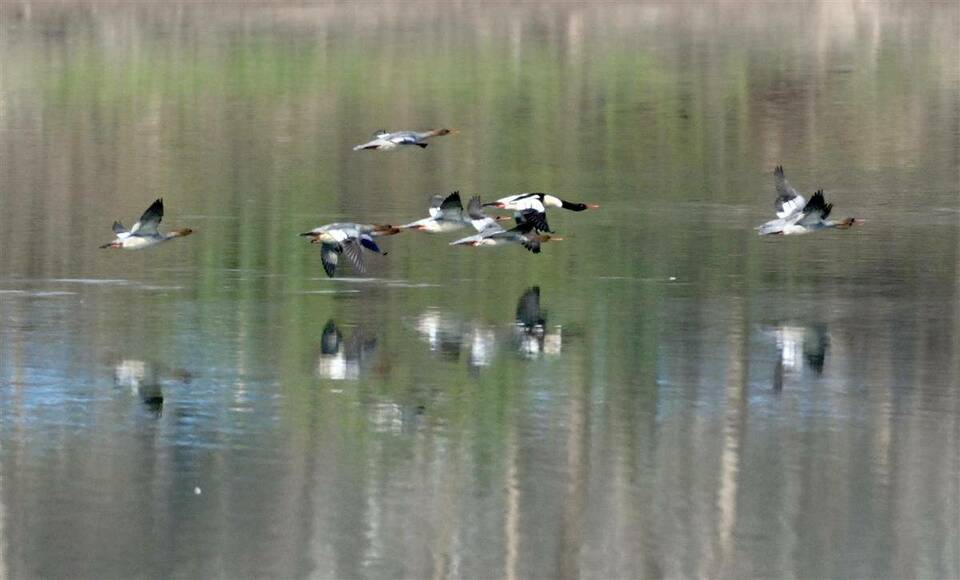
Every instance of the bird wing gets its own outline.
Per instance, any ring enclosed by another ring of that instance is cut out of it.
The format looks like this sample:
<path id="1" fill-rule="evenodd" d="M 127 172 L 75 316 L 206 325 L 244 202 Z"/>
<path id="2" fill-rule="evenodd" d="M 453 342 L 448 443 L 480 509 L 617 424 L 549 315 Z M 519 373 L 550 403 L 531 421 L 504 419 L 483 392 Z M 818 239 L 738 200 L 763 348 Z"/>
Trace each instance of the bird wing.
<path id="1" fill-rule="evenodd" d="M 367 272 L 362 257 L 362 247 L 357 239 L 350 239 L 341 243 L 343 253 L 352 264 L 357 271 L 362 274 Z"/>
<path id="2" fill-rule="evenodd" d="M 826 202 L 822 190 L 818 190 L 806 204 L 803 208 L 799 218 L 795 223 L 798 225 L 807 226 L 821 222 L 828 217 L 832 209 L 832 204 Z"/>
<path id="3" fill-rule="evenodd" d="M 467 214 L 471 219 L 480 220 L 487 217 L 484 213 L 479 195 L 475 195 L 470 198 L 467 208 Z"/>
<path id="4" fill-rule="evenodd" d="M 328 277 L 333 277 L 339 260 L 339 256 L 342 251 L 341 244 L 335 244 L 323 243 L 321 246 L 321 259 L 324 270 Z"/>
<path id="5" fill-rule="evenodd" d="M 478 234 L 483 238 L 490 238 L 500 240 L 516 241 L 532 228 L 528 228 L 527 226 L 518 226 L 509 230 L 506 230 L 497 224 L 495 223 Z"/>
<path id="6" fill-rule="evenodd" d="M 786 180 L 782 166 L 777 166 L 774 173 L 777 196 L 775 203 L 776 214 L 780 218 L 784 218 L 800 211 L 804 208 L 806 201 Z"/>
<path id="7" fill-rule="evenodd" d="M 441 207 L 443 203 L 445 198 L 441 195 L 435 195 L 431 197 L 430 205 L 428 209 L 429 216 L 434 219 L 438 218 L 441 214 Z"/>
<path id="8" fill-rule="evenodd" d="M 364 247 L 371 251 L 375 252 L 379 254 L 386 255 L 386 253 L 382 252 L 371 236 L 367 234 L 362 234 L 359 238 L 360 244 Z"/>
<path id="9" fill-rule="evenodd" d="M 545 211 L 538 211 L 534 209 L 528 209 L 523 211 L 515 213 L 515 219 L 517 226 L 526 225 L 532 226 L 532 228 L 542 232 L 550 232 L 549 226 L 547 222 Z"/>
<path id="10" fill-rule="evenodd" d="M 379 140 L 375 140 L 362 144 L 358 145 L 353 148 L 354 151 L 369 149 L 375 149 L 379 147 L 382 143 L 382 141 L 378 139 Z"/>
<path id="11" fill-rule="evenodd" d="M 479 232 L 483 233 L 488 230 L 494 231 L 503 231 L 503 229 L 497 224 L 495 220 L 485 215 L 483 211 L 479 195 L 474 195 L 468 203 L 467 214 L 472 226 Z"/>
<path id="12" fill-rule="evenodd" d="M 402 131 L 385 136 L 384 138 L 396 144 L 415 144 L 419 142 L 419 139 L 415 133 L 410 131 Z"/>
<path id="13" fill-rule="evenodd" d="M 460 220 L 462 216 L 463 207 L 459 191 L 455 191 L 442 200 L 438 207 L 438 214 L 434 216 L 437 219 Z"/>
<path id="14" fill-rule="evenodd" d="M 118 235 L 122 233 L 126 233 L 127 231 L 120 221 L 116 221 L 113 223 L 112 230 L 113 232 Z"/>
<path id="15" fill-rule="evenodd" d="M 460 191 L 455 191 L 443 199 L 443 201 L 440 205 L 440 210 L 445 212 L 450 211 L 463 211 L 463 203 L 460 199 Z"/>
<path id="16" fill-rule="evenodd" d="M 162 198 L 154 201 L 141 216 L 137 223 L 134 224 L 130 231 L 131 234 L 144 235 L 158 234 L 158 227 L 162 219 L 164 212 L 163 201 Z"/>

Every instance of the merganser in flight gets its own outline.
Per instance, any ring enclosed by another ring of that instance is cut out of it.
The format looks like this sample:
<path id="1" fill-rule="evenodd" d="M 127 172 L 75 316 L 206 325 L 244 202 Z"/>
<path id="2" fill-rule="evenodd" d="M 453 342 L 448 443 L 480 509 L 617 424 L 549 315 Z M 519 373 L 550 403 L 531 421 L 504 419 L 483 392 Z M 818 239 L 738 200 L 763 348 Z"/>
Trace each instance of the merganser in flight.
<path id="1" fill-rule="evenodd" d="M 822 190 L 818 190 L 808 202 L 789 184 L 785 178 L 782 166 L 777 166 L 775 173 L 776 187 L 778 196 L 775 201 L 775 207 L 777 218 L 757 227 L 759 235 L 786 235 L 801 234 L 828 228 L 848 229 L 854 225 L 863 221 L 853 218 L 847 218 L 837 221 L 827 219 L 834 205 L 826 202 Z"/>
<path id="2" fill-rule="evenodd" d="M 468 216 L 479 233 L 475 235 L 463 238 L 450 243 L 452 245 L 491 246 L 512 243 L 519 243 L 533 253 L 541 253 L 541 244 L 551 240 L 563 240 L 559 237 L 543 234 L 538 234 L 536 224 L 530 219 L 539 213 L 532 209 L 525 210 L 516 220 L 517 226 L 507 231 L 494 220 L 483 214 L 479 196 L 473 196 L 468 205 Z"/>
<path id="3" fill-rule="evenodd" d="M 143 249 L 171 239 L 187 236 L 192 233 L 192 229 L 181 229 L 162 234 L 157 230 L 164 213 L 163 200 L 157 198 L 128 232 L 119 220 L 114 222 L 113 229 L 116 239 L 99 247 L 103 249 L 107 248 L 130 249 Z"/>
<path id="4" fill-rule="evenodd" d="M 429 145 L 423 141 L 429 138 L 458 132 L 455 130 L 443 128 L 425 132 L 407 131 L 400 131 L 391 133 L 381 129 L 374 133 L 374 139 L 366 143 L 355 146 L 352 150 L 392 150 L 401 146 L 414 145 L 424 149 Z"/>
<path id="5" fill-rule="evenodd" d="M 494 207 L 514 211 L 516 216 L 527 210 L 534 210 L 538 213 L 531 215 L 526 219 L 533 222 L 536 230 L 550 232 L 546 219 L 546 209 L 550 207 L 561 208 L 577 212 L 589 209 L 598 209 L 599 205 L 567 201 L 547 193 L 537 192 L 533 193 L 524 193 L 508 196 L 483 205 L 487 207 Z"/>
<path id="6" fill-rule="evenodd" d="M 374 236 L 392 235 L 398 233 L 400 229 L 389 225 L 345 223 L 333 223 L 321 226 L 299 235 L 310 237 L 312 243 L 321 243 L 321 258 L 324 270 L 329 277 L 333 278 L 340 254 L 345 254 L 348 259 L 359 273 L 365 273 L 366 269 L 362 257 L 362 247 L 385 256 L 373 240 Z"/>
<path id="7" fill-rule="evenodd" d="M 466 225 L 463 215 L 463 207 L 458 190 L 445 197 L 436 194 L 431 200 L 431 205 L 428 209 L 430 216 L 398 227 L 402 229 L 414 229 L 430 233 L 443 233 L 458 230 Z"/>

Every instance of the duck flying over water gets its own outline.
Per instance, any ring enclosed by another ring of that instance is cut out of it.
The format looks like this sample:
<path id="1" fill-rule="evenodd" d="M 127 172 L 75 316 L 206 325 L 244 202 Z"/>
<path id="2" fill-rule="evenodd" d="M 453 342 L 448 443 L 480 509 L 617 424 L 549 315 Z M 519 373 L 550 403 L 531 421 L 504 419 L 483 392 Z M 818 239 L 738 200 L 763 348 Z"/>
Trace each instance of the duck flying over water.
<path id="1" fill-rule="evenodd" d="M 818 190 L 802 208 L 784 217 L 772 220 L 756 228 L 760 235 L 791 235 L 802 234 L 830 228 L 847 229 L 863 221 L 853 218 L 847 218 L 838 221 L 827 219 L 831 212 L 833 205 L 826 202 L 822 190 Z"/>
<path id="2" fill-rule="evenodd" d="M 118 220 L 113 223 L 113 231 L 116 237 L 113 241 L 100 246 L 101 249 L 109 248 L 126 249 L 143 249 L 173 239 L 190 235 L 193 231 L 189 228 L 176 230 L 166 233 L 159 233 L 158 228 L 164 213 L 163 199 L 157 199 L 149 207 L 135 224 L 128 231 Z"/>
<path id="3" fill-rule="evenodd" d="M 310 238 L 311 243 L 321 243 L 321 259 L 324 270 L 329 277 L 333 278 L 338 263 L 340 255 L 345 255 L 357 271 L 362 274 L 366 272 L 362 254 L 363 248 L 385 256 L 387 252 L 382 252 L 372 238 L 376 236 L 392 235 L 398 233 L 401 229 L 389 225 L 345 223 L 333 223 L 321 226 L 299 235 Z"/>
<path id="4" fill-rule="evenodd" d="M 524 210 L 521 215 L 516 217 L 516 227 L 507 230 L 500 226 L 494 219 L 487 216 L 483 213 L 479 196 L 474 196 L 468 205 L 468 217 L 479 233 L 451 242 L 450 245 L 491 246 L 518 243 L 533 253 L 540 253 L 542 243 L 552 240 L 563 240 L 559 237 L 538 233 L 535 223 L 531 220 L 538 212 L 532 209 Z"/>
<path id="5" fill-rule="evenodd" d="M 463 208 L 459 192 L 458 190 L 445 197 L 436 194 L 431 200 L 431 205 L 428 209 L 430 217 L 425 218 L 400 226 L 401 229 L 412 229 L 429 233 L 443 233 L 457 230 L 465 226 L 466 222 L 463 215 Z"/>
<path id="6" fill-rule="evenodd" d="M 424 132 L 409 131 L 389 132 L 381 129 L 374 133 L 374 139 L 366 143 L 355 146 L 352 150 L 393 150 L 403 146 L 416 146 L 425 149 L 428 145 L 425 140 L 433 137 L 442 136 L 458 132 L 454 130 L 443 128 Z"/>
<path id="7" fill-rule="evenodd" d="M 777 218 L 755 228 L 760 235 L 789 235 L 802 234 L 829 228 L 847 229 L 863 221 L 853 218 L 847 218 L 837 221 L 827 219 L 831 212 L 833 204 L 826 202 L 822 190 L 818 190 L 809 200 L 805 200 L 786 180 L 782 166 L 777 166 L 774 172 L 777 195 L 775 202 L 775 209 Z"/>
<path id="8" fill-rule="evenodd" d="M 485 207 L 494 207 L 514 211 L 515 217 L 527 210 L 533 210 L 538 213 L 526 216 L 527 221 L 533 221 L 536 230 L 550 232 L 546 219 L 546 211 L 548 207 L 561 208 L 577 212 L 589 209 L 598 209 L 599 205 L 568 201 L 547 193 L 535 192 L 533 193 L 522 193 L 501 198 L 493 202 L 484 204 Z"/>

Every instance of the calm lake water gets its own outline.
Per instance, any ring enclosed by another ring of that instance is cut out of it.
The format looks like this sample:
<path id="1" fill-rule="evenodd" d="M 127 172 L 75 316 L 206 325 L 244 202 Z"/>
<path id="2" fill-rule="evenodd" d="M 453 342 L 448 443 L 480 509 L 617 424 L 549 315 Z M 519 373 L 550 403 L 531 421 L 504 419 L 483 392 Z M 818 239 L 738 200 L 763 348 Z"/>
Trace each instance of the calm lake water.
<path id="1" fill-rule="evenodd" d="M 838 2 L 619 5 L 373 3 L 301 5 L 2 3 L 0 18 L 0 577 L 638 578 L 847 577 L 947 578 L 960 576 L 960 121 L 960 9 L 954 4 Z M 401 223 L 423 216 L 429 195 L 457 190 L 486 197 L 539 190 L 603 206 L 595 212 L 551 212 L 551 225 L 566 237 L 535 256 L 518 248 L 450 248 L 451 237 L 407 233 L 382 240 L 387 257 L 370 256 L 368 277 L 326 278 L 314 247 L 296 233 L 336 220 Z M 805 195 L 823 187 L 836 215 L 866 218 L 863 227 L 798 238 L 760 239 L 751 228 L 771 218 L 776 164 Z M 141 253 L 100 250 L 115 218 L 129 224 L 159 195 L 166 200 L 165 228 L 193 227 L 195 235 Z M 352 152 L 376 130 L 445 127 L 461 130 L 421 151 Z"/>

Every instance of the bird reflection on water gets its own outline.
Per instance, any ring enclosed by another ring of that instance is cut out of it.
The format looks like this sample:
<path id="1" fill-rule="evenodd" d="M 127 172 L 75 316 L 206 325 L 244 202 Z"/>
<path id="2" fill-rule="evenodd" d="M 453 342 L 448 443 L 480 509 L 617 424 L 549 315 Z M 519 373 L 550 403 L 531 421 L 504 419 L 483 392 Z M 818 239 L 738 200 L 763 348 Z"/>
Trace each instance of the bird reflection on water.
<path id="1" fill-rule="evenodd" d="M 154 417 L 158 418 L 162 416 L 164 401 L 163 389 L 164 385 L 180 384 L 188 384 L 192 378 L 191 373 L 182 369 L 167 369 L 163 366 L 139 359 L 120 359 L 114 366 L 114 382 L 116 386 L 128 388 L 138 397 L 145 410 Z"/>
<path id="2" fill-rule="evenodd" d="M 827 353 L 830 343 L 829 333 L 825 324 L 820 323 L 797 326 L 785 324 L 772 328 L 776 342 L 778 353 L 774 371 L 773 384 L 774 390 L 778 391 L 782 390 L 786 376 L 791 375 L 801 376 L 808 370 L 818 376 L 823 373 Z"/>
<path id="3" fill-rule="evenodd" d="M 414 326 L 431 351 L 451 360 L 459 360 L 462 351 L 466 348 L 469 352 L 468 365 L 474 370 L 491 365 L 504 344 L 511 344 L 515 353 L 525 359 L 560 355 L 562 347 L 562 327 L 558 325 L 549 328 L 546 321 L 546 312 L 540 308 L 540 287 L 534 286 L 524 291 L 518 300 L 515 318 L 509 331 L 505 326 L 487 324 L 477 321 L 463 321 L 457 313 L 431 308 L 421 314 L 416 320 Z"/>
<path id="4" fill-rule="evenodd" d="M 527 358 L 534 358 L 541 355 L 559 355 L 562 347 L 562 326 L 556 326 L 549 330 L 546 321 L 546 312 L 540 308 L 540 288 L 536 286 L 530 288 L 521 295 L 517 306 L 515 335 L 518 353 Z"/>
<path id="5" fill-rule="evenodd" d="M 334 320 L 330 319 L 325 325 L 322 334 L 320 344 L 320 350 L 315 369 L 316 375 L 320 378 L 334 380 L 354 380 L 359 378 L 363 366 L 372 356 L 377 347 L 377 337 L 370 336 L 361 328 L 356 328 L 348 339 L 344 339 L 343 335 Z"/>

